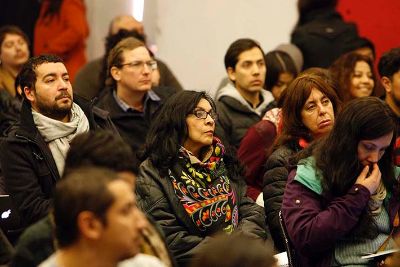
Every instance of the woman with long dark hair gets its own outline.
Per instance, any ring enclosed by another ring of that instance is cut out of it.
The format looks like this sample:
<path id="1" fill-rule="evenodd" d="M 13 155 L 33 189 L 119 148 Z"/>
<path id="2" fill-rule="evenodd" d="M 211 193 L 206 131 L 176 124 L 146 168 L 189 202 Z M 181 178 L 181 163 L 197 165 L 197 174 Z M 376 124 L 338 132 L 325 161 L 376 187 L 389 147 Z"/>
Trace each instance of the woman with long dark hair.
<path id="1" fill-rule="evenodd" d="M 182 91 L 173 95 L 165 102 L 152 123 L 146 140 L 146 144 L 142 159 L 145 159 L 140 168 L 137 184 L 138 201 L 140 206 L 159 223 L 166 236 L 166 241 L 179 266 L 186 266 L 199 248 L 213 235 L 219 232 L 231 233 L 235 231 L 241 231 L 248 235 L 260 238 L 266 238 L 266 232 L 263 209 L 245 196 L 245 187 L 241 169 L 236 159 L 230 155 L 221 142 L 214 134 L 217 117 L 215 104 L 211 97 L 204 92 Z"/>
<path id="2" fill-rule="evenodd" d="M 365 254 L 393 248 L 394 244 L 392 231 L 398 223 L 398 212 L 400 204 L 398 192 L 398 169 L 393 166 L 392 154 L 396 132 L 396 121 L 388 105 L 376 97 L 363 97 L 349 102 L 336 118 L 334 126 L 328 136 L 306 150 L 296 169 L 290 173 L 284 195 L 282 206 L 282 213 L 290 239 L 294 246 L 298 259 L 302 266 L 342 266 L 355 265 L 370 266 L 368 260 L 361 258 Z"/>

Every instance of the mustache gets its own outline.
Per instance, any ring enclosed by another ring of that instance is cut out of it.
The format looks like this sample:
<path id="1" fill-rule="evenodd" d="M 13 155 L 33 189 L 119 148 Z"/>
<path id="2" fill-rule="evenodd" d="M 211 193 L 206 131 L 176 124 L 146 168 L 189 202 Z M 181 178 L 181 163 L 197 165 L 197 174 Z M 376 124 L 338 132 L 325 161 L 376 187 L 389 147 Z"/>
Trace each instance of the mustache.
<path id="1" fill-rule="evenodd" d="M 54 99 L 57 100 L 58 100 L 66 97 L 70 99 L 71 99 L 71 95 L 67 92 L 65 91 L 63 92 Z"/>

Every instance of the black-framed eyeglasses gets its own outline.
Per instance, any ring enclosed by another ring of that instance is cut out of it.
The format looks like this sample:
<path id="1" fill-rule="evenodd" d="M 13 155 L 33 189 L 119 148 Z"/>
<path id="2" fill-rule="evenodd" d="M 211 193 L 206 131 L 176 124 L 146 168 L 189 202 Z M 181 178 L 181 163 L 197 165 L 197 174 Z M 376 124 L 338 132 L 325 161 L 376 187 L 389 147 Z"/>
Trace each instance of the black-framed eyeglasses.
<path id="1" fill-rule="evenodd" d="M 218 118 L 218 114 L 213 110 L 212 109 L 208 112 L 202 109 L 196 109 L 191 113 L 194 114 L 197 118 L 202 119 L 206 119 L 208 114 L 215 122 Z"/>
<path id="2" fill-rule="evenodd" d="M 131 68 L 139 71 L 143 71 L 145 65 L 152 71 L 153 71 L 157 69 L 157 61 L 149 61 L 145 62 L 141 61 L 132 61 L 134 62 L 125 63 L 120 65 L 120 67 L 127 66 Z"/>

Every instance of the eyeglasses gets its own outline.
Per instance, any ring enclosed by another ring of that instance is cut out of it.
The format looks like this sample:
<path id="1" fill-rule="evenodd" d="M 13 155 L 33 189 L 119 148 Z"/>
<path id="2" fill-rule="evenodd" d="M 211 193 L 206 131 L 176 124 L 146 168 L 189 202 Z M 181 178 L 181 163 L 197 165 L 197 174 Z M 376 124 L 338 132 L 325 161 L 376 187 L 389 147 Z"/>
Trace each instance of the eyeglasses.
<path id="1" fill-rule="evenodd" d="M 206 119 L 208 114 L 215 122 L 218 118 L 218 114 L 213 110 L 211 110 L 208 112 L 202 109 L 196 109 L 191 113 L 194 114 L 197 118 L 202 119 Z"/>
<path id="2" fill-rule="evenodd" d="M 157 68 L 157 61 L 149 61 L 145 62 L 141 61 L 133 61 L 133 62 L 121 64 L 120 67 L 127 66 L 135 70 L 139 71 L 143 71 L 145 65 L 152 71 L 156 70 Z"/>

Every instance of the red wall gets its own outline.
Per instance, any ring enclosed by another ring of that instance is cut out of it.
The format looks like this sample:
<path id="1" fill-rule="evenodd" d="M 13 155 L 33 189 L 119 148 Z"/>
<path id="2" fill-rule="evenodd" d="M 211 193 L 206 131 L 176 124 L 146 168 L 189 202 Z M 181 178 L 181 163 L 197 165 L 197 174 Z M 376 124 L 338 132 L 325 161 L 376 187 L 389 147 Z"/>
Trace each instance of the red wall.
<path id="1" fill-rule="evenodd" d="M 369 39 L 375 44 L 377 59 L 378 60 L 382 53 L 394 47 L 400 47 L 400 0 L 380 0 L 382 1 L 372 0 L 355 1 L 349 0 L 339 0 L 338 10 L 343 16 L 345 20 L 355 22 L 359 28 L 360 35 Z"/>

